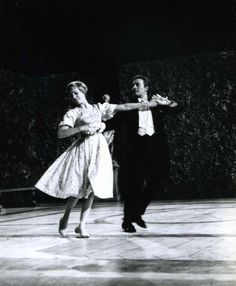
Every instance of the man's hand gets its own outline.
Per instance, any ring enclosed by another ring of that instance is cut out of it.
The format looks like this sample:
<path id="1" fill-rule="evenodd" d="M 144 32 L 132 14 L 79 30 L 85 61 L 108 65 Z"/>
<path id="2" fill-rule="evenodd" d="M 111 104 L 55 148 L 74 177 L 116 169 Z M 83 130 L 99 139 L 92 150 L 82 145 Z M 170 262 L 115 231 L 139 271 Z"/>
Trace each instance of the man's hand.
<path id="1" fill-rule="evenodd" d="M 156 100 L 152 98 L 149 102 L 149 107 L 152 108 L 158 106 L 159 104 Z"/>
<path id="2" fill-rule="evenodd" d="M 152 100 L 156 101 L 159 105 L 170 105 L 171 103 L 171 101 L 167 98 L 169 97 L 163 97 L 158 94 L 156 94 L 152 96 Z"/>

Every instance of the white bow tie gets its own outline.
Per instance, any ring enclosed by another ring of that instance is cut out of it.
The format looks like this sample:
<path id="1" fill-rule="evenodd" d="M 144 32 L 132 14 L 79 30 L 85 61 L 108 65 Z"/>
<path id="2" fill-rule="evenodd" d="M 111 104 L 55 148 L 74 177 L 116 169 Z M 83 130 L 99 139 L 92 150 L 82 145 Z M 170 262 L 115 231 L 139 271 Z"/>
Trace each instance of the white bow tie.
<path id="1" fill-rule="evenodd" d="M 137 100 L 141 103 L 149 102 L 148 101 L 148 99 L 146 98 L 140 98 Z"/>

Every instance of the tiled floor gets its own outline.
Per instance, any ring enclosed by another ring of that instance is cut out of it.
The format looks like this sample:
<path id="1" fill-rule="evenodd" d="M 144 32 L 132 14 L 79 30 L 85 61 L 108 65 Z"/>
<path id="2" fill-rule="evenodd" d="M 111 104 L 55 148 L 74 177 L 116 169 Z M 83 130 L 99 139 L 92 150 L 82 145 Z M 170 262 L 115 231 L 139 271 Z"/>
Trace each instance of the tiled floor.
<path id="1" fill-rule="evenodd" d="M 98 202 L 93 207 L 87 227 L 91 237 L 87 239 L 78 238 L 74 232 L 79 216 L 79 206 L 74 209 L 70 219 L 67 238 L 61 238 L 57 232 L 59 219 L 63 212 L 63 206 L 47 206 L 34 208 L 10 209 L 3 209 L 0 214 L 0 286 L 9 285 L 13 286 L 54 285 L 60 286 L 69 285 L 97 286 L 104 285 L 114 286 L 173 285 L 183 286 L 188 285 L 198 286 L 209 285 L 236 285 L 236 199 L 227 200 L 175 202 L 158 202 L 152 203 L 144 217 L 148 225 L 148 229 L 143 229 L 137 226 L 137 232 L 133 234 L 124 233 L 121 229 L 122 213 L 122 203 Z"/>

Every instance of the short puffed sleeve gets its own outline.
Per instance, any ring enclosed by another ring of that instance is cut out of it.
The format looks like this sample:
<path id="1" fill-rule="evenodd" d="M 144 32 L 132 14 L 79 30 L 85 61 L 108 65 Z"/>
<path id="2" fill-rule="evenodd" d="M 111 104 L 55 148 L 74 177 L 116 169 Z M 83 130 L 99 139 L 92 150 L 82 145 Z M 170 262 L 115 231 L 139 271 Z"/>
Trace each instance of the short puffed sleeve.
<path id="1" fill-rule="evenodd" d="M 70 109 L 72 110 L 67 111 L 63 117 L 63 119 L 59 124 L 59 126 L 65 126 L 74 127 L 75 125 L 76 120 L 78 119 L 78 115 L 79 115 L 77 111 L 74 109 Z"/>
<path id="2" fill-rule="evenodd" d="M 102 104 L 100 102 L 99 105 L 99 109 L 101 110 L 102 114 L 102 120 L 105 121 L 111 119 L 115 114 L 115 110 L 117 106 L 116 104 L 111 104 L 107 102 L 106 102 Z"/>

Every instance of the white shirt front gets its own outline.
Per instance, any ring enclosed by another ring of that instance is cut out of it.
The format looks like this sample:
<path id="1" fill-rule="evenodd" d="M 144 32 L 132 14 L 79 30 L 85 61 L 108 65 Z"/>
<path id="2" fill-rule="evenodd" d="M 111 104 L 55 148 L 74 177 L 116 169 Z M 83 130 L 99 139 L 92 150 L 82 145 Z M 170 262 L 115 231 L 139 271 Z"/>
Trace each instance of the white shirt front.
<path id="1" fill-rule="evenodd" d="M 148 110 L 144 111 L 138 111 L 139 117 L 138 135 L 139 134 L 141 136 L 147 135 L 152 136 L 155 132 L 154 127 L 153 118 L 151 110 Z M 144 102 L 148 100 L 143 99 L 139 99 L 138 98 L 139 102 Z"/>

